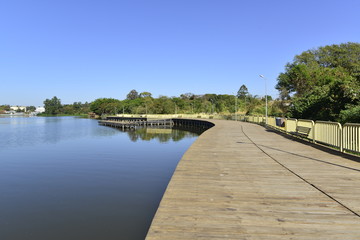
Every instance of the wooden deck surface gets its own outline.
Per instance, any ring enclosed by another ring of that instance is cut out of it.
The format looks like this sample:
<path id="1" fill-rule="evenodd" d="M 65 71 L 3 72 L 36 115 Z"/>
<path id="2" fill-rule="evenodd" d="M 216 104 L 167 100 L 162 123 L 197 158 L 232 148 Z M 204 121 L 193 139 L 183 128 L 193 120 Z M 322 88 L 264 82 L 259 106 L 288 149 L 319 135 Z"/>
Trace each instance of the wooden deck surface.
<path id="1" fill-rule="evenodd" d="M 146 240 L 208 239 L 360 239 L 360 163 L 345 158 L 290 139 L 254 124 L 230 121 L 212 120 L 216 125 L 201 135 L 185 154 L 179 163 L 160 204 L 147 236 Z"/>

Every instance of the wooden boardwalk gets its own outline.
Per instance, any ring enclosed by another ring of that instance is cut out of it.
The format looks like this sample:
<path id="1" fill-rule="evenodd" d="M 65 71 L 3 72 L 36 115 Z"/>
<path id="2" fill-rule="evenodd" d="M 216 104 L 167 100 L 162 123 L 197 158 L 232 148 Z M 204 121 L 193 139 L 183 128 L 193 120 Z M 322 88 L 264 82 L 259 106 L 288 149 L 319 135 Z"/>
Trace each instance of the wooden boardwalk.
<path id="1" fill-rule="evenodd" d="M 360 239 L 360 163 L 318 149 L 310 145 L 295 141 L 254 124 L 230 121 L 212 120 L 216 125 L 201 135 L 181 159 L 164 195 L 147 236 L 146 240 L 205 239 Z"/>

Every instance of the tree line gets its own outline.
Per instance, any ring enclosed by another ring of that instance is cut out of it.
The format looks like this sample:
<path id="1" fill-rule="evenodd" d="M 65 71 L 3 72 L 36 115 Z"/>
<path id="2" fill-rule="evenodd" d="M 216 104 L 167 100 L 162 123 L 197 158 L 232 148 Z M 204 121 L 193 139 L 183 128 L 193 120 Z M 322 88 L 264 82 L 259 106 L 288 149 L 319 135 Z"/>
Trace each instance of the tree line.
<path id="1" fill-rule="evenodd" d="M 158 98 L 153 98 L 150 92 L 139 92 L 132 90 L 128 93 L 126 99 L 122 100 L 111 98 L 100 98 L 90 103 L 83 104 L 80 102 L 66 105 L 62 105 L 60 99 L 55 96 L 51 99 L 44 100 L 45 115 L 74 114 L 85 114 L 92 112 L 100 116 L 104 115 L 125 114 L 197 114 L 201 113 L 212 114 L 231 114 L 236 112 L 246 114 L 265 114 L 265 98 L 249 94 L 246 86 L 242 85 L 239 90 L 237 95 L 217 94 L 212 94 L 196 95 L 192 93 L 186 93 L 176 97 L 159 96 Z M 276 115 L 281 115 L 283 111 L 279 107 L 278 101 L 273 101 L 268 95 L 269 105 L 269 113 Z"/>
<path id="2" fill-rule="evenodd" d="M 86 102 L 84 103 L 79 102 L 75 102 L 72 104 L 62 104 L 60 99 L 55 96 L 54 97 L 50 99 L 46 99 L 43 103 L 44 103 L 45 112 L 41 115 L 83 115 L 87 114 L 90 110 L 90 103 Z"/>
<path id="3" fill-rule="evenodd" d="M 215 114 L 229 114 L 237 112 L 251 114 L 264 114 L 264 108 L 265 98 L 249 94 L 245 85 L 244 85 L 240 89 L 246 89 L 243 93 L 239 90 L 238 95 L 218 94 L 212 94 L 196 95 L 192 93 L 186 93 L 176 97 L 161 96 L 157 98 L 153 98 L 151 92 L 143 92 L 139 93 L 135 90 L 131 90 L 126 99 L 121 100 L 110 98 L 103 98 L 97 99 L 90 104 L 90 110 L 98 115 L 111 114 L 196 114 L 200 113 Z M 272 104 L 272 114 L 280 114 L 280 110 L 276 106 L 276 104 Z"/>

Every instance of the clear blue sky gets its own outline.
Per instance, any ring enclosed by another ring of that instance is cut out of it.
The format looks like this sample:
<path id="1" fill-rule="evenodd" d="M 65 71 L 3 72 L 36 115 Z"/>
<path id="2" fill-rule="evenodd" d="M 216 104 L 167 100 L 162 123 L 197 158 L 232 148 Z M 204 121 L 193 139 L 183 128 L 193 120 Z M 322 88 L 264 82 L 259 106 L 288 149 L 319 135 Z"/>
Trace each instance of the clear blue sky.
<path id="1" fill-rule="evenodd" d="M 139 92 L 147 91 L 152 93 L 155 98 L 160 95 L 175 96 L 189 92 L 197 94 L 213 93 L 220 94 L 234 94 L 244 83 L 252 95 L 264 95 L 264 80 L 258 77 L 260 73 L 267 77 L 268 94 L 276 98 L 277 92 L 274 88 L 278 74 L 283 71 L 286 63 L 292 61 L 294 56 L 306 50 L 326 45 L 360 41 L 360 1 L 356 0 L 250 0 L 77 0 L 5 0 L 0 2 L 0 104 L 42 106 L 44 99 L 56 96 L 64 103 L 92 101 L 98 98 L 105 97 L 124 99 L 130 90 L 135 89 Z"/>

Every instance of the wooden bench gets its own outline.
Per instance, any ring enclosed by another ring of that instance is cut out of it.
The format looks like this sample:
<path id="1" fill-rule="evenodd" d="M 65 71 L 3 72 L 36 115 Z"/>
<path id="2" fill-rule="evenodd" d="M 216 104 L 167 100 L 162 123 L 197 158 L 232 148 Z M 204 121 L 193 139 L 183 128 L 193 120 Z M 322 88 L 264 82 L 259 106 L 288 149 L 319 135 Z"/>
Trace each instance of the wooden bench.
<path id="1" fill-rule="evenodd" d="M 296 128 L 296 132 L 293 132 L 293 134 L 303 137 L 306 137 L 307 138 L 311 130 L 311 128 L 310 127 L 298 126 Z"/>

